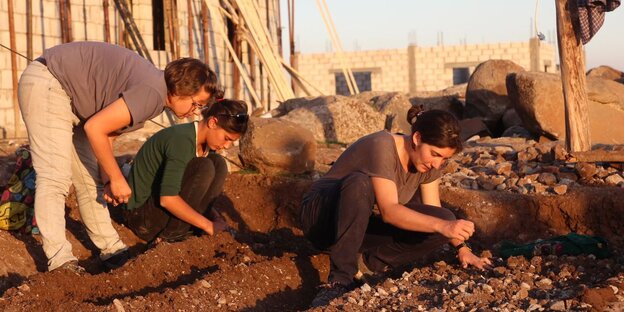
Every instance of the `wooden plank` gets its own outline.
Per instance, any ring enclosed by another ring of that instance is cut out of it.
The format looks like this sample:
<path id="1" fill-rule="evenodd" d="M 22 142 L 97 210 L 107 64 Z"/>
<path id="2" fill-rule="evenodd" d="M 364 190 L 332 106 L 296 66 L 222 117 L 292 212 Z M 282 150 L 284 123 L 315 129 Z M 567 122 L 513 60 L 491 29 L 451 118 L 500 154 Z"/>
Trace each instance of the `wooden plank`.
<path id="1" fill-rule="evenodd" d="M 194 17 L 192 4 L 192 0 L 187 0 L 187 4 L 188 24 L 188 47 L 189 55 L 190 57 L 194 57 L 194 39 L 193 41 L 194 32 L 193 34 L 194 28 Z"/>
<path id="2" fill-rule="evenodd" d="M 134 45 L 135 45 L 137 52 L 153 64 L 153 61 L 149 52 L 146 46 L 130 11 L 127 4 L 126 0 L 115 0 L 115 4 Z"/>
<path id="3" fill-rule="evenodd" d="M 33 17 L 33 13 L 32 0 L 26 0 L 26 14 L 27 36 L 27 51 L 26 55 L 29 63 L 33 60 L 33 21 L 32 22 Z"/>
<path id="4" fill-rule="evenodd" d="M 256 103 L 260 103 L 259 97 L 258 97 L 256 92 L 252 85 L 248 75 L 244 72 L 244 68 L 242 64 L 238 58 L 230 42 L 227 37 L 223 32 L 223 30 L 219 27 L 215 27 L 215 29 L 218 34 L 223 40 L 231 56 L 241 73 L 241 77 L 242 77 L 252 98 Z M 212 18 L 216 18 L 221 16 L 212 8 L 212 5 L 208 4 L 207 3 L 209 13 Z"/>
<path id="5" fill-rule="evenodd" d="M 566 146 L 568 150 L 572 152 L 589 151 L 591 148 L 588 114 L 588 99 L 586 89 L 585 67 L 583 55 L 583 46 L 576 34 L 571 16 L 571 12 L 576 13 L 578 10 L 576 0 L 556 0 L 556 11 L 559 53 L 561 66 L 561 79 L 563 88 L 565 107 L 566 131 Z"/>
<path id="6" fill-rule="evenodd" d="M 110 43 L 111 41 L 110 27 L 109 6 L 109 0 L 103 0 L 104 23 L 104 38 L 105 42 Z"/>
<path id="7" fill-rule="evenodd" d="M 567 162 L 624 162 L 624 150 L 617 151 L 609 150 L 591 150 L 593 151 L 574 152 L 570 153 L 573 158 Z"/>
<path id="8" fill-rule="evenodd" d="M 14 137 L 17 137 L 19 133 L 20 117 L 20 112 L 18 104 L 18 95 L 17 58 L 16 53 L 10 53 L 11 57 L 11 64 L 12 84 L 13 90 L 12 94 L 13 100 L 14 122 Z M 10 41 L 10 47 L 12 51 L 17 51 L 15 33 L 15 28 L 14 11 L 13 0 L 7 0 L 7 5 L 8 17 Z"/>
<path id="9" fill-rule="evenodd" d="M 210 34 L 209 30 L 208 13 L 208 8 L 205 2 L 203 0 L 201 3 L 201 12 L 202 26 L 203 42 L 204 62 L 209 65 L 211 63 L 209 62 L 210 56 L 210 45 L 209 38 Z"/>

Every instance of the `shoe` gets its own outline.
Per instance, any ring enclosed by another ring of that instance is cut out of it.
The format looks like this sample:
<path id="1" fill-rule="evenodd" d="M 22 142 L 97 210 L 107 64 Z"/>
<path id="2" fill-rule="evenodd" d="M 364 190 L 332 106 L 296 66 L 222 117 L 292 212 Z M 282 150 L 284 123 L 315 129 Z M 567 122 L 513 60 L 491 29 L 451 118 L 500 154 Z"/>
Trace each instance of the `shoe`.
<path id="1" fill-rule="evenodd" d="M 358 272 L 355 274 L 354 279 L 358 281 L 365 282 L 374 276 L 375 274 L 374 272 L 370 270 L 366 264 L 362 253 L 358 253 L 358 257 L 357 262 Z"/>
<path id="2" fill-rule="evenodd" d="M 322 307 L 328 305 L 330 301 L 341 296 L 350 291 L 350 288 L 347 286 L 337 282 L 325 284 L 319 287 L 320 289 L 315 297 L 312 302 L 310 308 Z"/>
<path id="3" fill-rule="evenodd" d="M 77 275 L 82 275 L 86 273 L 86 272 L 85 268 L 79 265 L 77 260 L 72 260 L 65 263 L 59 267 L 53 270 L 54 271 L 67 271 L 73 273 Z"/>
<path id="4" fill-rule="evenodd" d="M 111 270 L 116 269 L 122 266 L 128 261 L 129 255 L 127 250 L 124 250 L 102 261 L 103 265 L 108 269 Z"/>

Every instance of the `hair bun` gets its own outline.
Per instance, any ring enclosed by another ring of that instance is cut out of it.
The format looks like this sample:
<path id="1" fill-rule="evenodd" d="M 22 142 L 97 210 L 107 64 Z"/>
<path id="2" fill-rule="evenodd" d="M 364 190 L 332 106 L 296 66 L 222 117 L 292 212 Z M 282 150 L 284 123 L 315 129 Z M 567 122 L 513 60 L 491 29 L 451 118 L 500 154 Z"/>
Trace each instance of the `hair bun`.
<path id="1" fill-rule="evenodd" d="M 424 109 L 424 105 L 420 104 L 422 105 L 412 105 L 412 107 L 408 110 L 407 115 L 407 120 L 409 124 L 414 124 L 419 116 L 423 113 Z"/>

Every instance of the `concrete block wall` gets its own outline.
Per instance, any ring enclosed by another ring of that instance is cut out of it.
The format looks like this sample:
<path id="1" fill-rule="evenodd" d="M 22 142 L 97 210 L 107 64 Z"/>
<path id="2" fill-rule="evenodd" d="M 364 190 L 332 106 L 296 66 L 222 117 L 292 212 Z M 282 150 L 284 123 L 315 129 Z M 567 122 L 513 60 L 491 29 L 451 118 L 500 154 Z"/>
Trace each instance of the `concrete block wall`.
<path id="1" fill-rule="evenodd" d="M 46 49 L 62 43 L 59 13 L 59 5 L 57 0 L 32 1 L 33 58 L 37 57 Z M 102 0 L 71 0 L 72 37 L 74 41 L 105 41 L 103 5 Z M 15 127 L 11 54 L 8 50 L 0 47 L 0 139 L 15 136 Z M 209 20 L 210 36 L 210 58 L 207 63 L 214 69 L 226 90 L 226 95 L 231 94 L 233 64 L 222 37 L 218 33 L 227 34 L 226 26 L 221 18 Z M 193 14 L 194 19 L 193 40 L 194 38 L 193 56 L 203 60 L 203 37 L 201 31 L 201 5 L 204 0 L 192 0 L 190 11 L 186 1 L 177 1 L 180 41 L 180 55 L 184 57 L 190 55 L 188 23 L 189 14 Z M 158 51 L 153 49 L 153 33 L 152 0 L 132 0 L 131 11 L 138 28 L 156 66 L 162 69 L 172 60 L 171 53 L 167 51 Z M 13 0 L 16 49 L 19 53 L 26 55 L 27 46 L 26 27 L 26 2 Z M 270 33 L 277 50 L 277 31 L 279 27 L 279 0 L 256 0 L 261 12 L 260 17 L 269 25 Z M 109 1 L 109 16 L 111 43 L 125 45 L 119 35 L 123 22 L 118 15 L 113 1 Z M 9 47 L 10 40 L 8 14 L 8 6 L 6 1 L 0 1 L 0 42 Z M 17 77 L 19 77 L 29 61 L 17 55 Z M 264 86 L 261 93 L 265 95 L 265 101 L 271 98 L 266 76 L 263 82 L 257 84 Z M 26 132 L 20 116 L 17 137 L 26 137 Z M 154 121 L 168 125 L 168 120 L 164 114 Z M 219 6 L 219 0 L 206 0 L 210 5 Z M 133 48 L 131 41 L 127 47 Z M 247 62 L 247 58 L 243 56 L 243 62 Z M 249 100 L 246 92 L 245 99 Z M 216 31 L 217 27 L 223 31 Z M 257 62 L 253 66 L 259 67 Z"/>
<path id="2" fill-rule="evenodd" d="M 527 42 L 507 42 L 483 44 L 471 44 L 448 46 L 436 46 L 426 47 L 414 46 L 404 49 L 346 52 L 344 57 L 348 66 L 355 72 L 372 69 L 372 91 L 398 91 L 407 92 L 440 90 L 453 85 L 453 68 L 468 68 L 471 74 L 479 63 L 492 59 L 508 59 L 529 70 L 531 66 L 531 53 L 528 40 Z M 326 94 L 335 94 L 335 72 L 342 72 L 338 57 L 332 53 L 320 53 L 316 54 L 298 54 L 299 72 Z M 557 71 L 554 45 L 542 42 L 539 48 L 539 56 L 540 68 L 544 69 L 544 64 L 553 64 L 547 68 L 550 73 Z"/>
<path id="3" fill-rule="evenodd" d="M 383 91 L 396 91 L 405 90 L 408 86 L 408 72 L 406 67 L 407 57 L 407 51 L 404 49 L 396 49 L 392 50 L 361 51 L 351 52 L 345 52 L 343 58 L 346 66 L 350 67 L 353 72 L 371 72 L 371 80 L 372 90 Z M 299 72 L 309 81 L 326 94 L 335 94 L 336 87 L 335 82 L 335 73 L 342 73 L 342 67 L 340 59 L 333 53 L 321 53 L 319 54 L 298 54 Z"/>

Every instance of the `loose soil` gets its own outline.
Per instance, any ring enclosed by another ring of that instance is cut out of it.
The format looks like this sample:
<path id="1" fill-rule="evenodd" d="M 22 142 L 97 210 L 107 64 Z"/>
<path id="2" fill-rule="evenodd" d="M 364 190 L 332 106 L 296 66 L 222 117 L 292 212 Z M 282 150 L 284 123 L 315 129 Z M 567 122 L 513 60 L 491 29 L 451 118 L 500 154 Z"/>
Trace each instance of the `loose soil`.
<path id="1" fill-rule="evenodd" d="M 39 236 L 0 231 L 0 311 L 287 311 L 307 309 L 316 292 L 316 286 L 326 281 L 329 264 L 328 256 L 314 249 L 298 229 L 295 217 L 301 196 L 311 183 L 311 178 L 289 176 L 269 177 L 247 173 L 234 173 L 228 177 L 223 194 L 216 204 L 234 231 L 211 236 L 192 237 L 182 242 L 148 246 L 121 224 L 119 210 L 111 208 L 114 224 L 124 241 L 130 246 L 131 259 L 124 267 L 105 273 L 97 259 L 97 249 L 90 242 L 81 224 L 74 197 L 67 199 L 67 234 L 76 255 L 89 273 L 80 275 L 65 271 L 45 273 L 46 260 L 41 248 Z M 624 259 L 621 255 L 624 193 L 622 187 L 573 187 L 565 196 L 525 195 L 499 191 L 479 191 L 442 187 L 442 201 L 460 217 L 474 221 L 478 229 L 472 242 L 476 252 L 492 256 L 495 264 L 492 270 L 462 269 L 448 247 L 436 252 L 435 257 L 371 280 L 324 308 L 329 311 L 398 310 L 404 311 L 579 310 L 624 310 Z M 521 243 L 571 232 L 603 236 L 609 240 L 614 256 L 597 260 L 593 255 L 561 256 L 512 257 L 506 260 L 497 257 L 496 244 L 505 239 Z M 8 155 L 0 160 L 0 164 L 10 162 Z"/>

